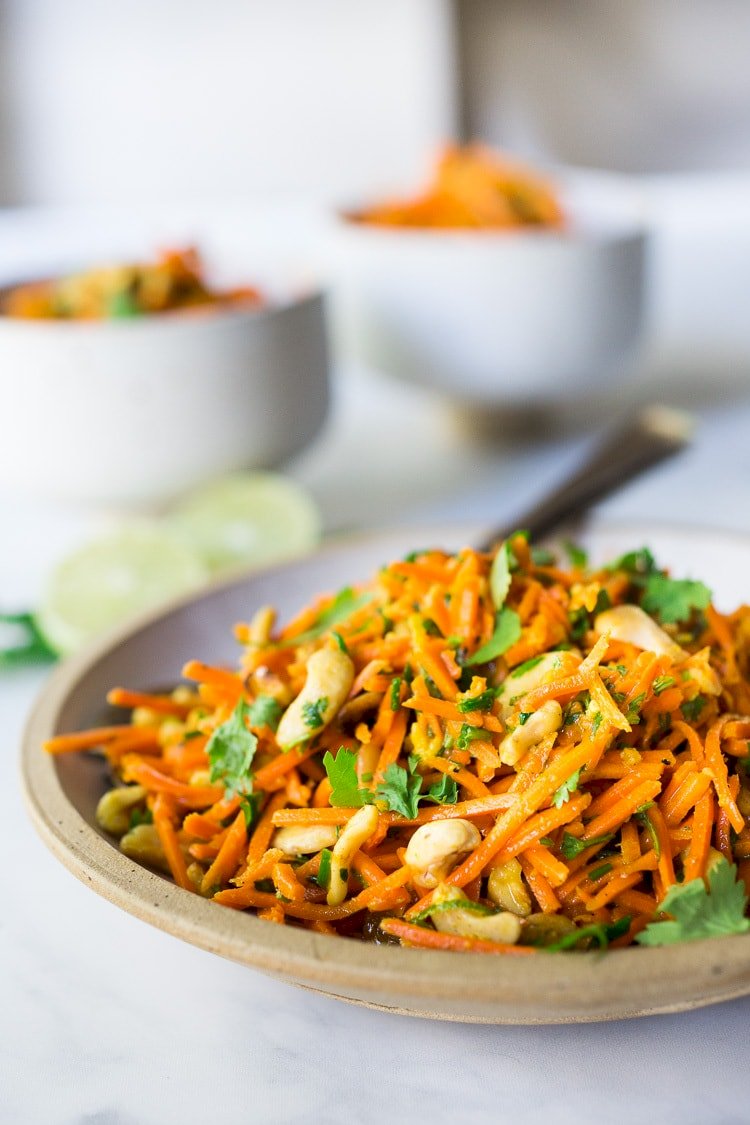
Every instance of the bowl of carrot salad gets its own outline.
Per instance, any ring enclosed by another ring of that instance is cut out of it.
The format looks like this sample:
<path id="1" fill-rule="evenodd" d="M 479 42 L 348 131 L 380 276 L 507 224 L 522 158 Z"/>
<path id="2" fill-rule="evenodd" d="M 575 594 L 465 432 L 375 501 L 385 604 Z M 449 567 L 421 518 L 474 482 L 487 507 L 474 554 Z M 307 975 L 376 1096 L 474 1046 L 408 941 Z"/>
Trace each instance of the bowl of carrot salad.
<path id="1" fill-rule="evenodd" d="M 149 263 L 123 264 L 81 271 L 62 278 L 6 287 L 0 291 L 0 392 L 9 406 L 7 433 L 0 449 L 0 489 L 10 493 L 86 503 L 130 506 L 165 502 L 213 477 L 247 468 L 270 468 L 304 448 L 321 428 L 328 406 L 328 354 L 324 297 L 321 292 L 297 285 L 277 286 L 272 299 L 257 287 L 222 288 L 212 284 L 196 250 L 174 250 Z"/>
<path id="2" fill-rule="evenodd" d="M 236 667 L 193 659 L 184 666 L 185 684 L 156 694 L 112 684 L 107 699 L 128 721 L 50 736 L 44 751 L 57 759 L 95 753 L 105 762 L 109 784 L 96 806 L 97 823 L 126 856 L 168 874 L 184 894 L 260 918 L 265 926 L 386 945 L 527 960 L 551 953 L 569 953 L 666 946 L 750 931 L 746 887 L 750 882 L 750 607 L 721 614 L 702 580 L 673 577 L 645 546 L 594 566 L 575 544 L 560 553 L 536 547 L 518 532 L 490 553 L 421 549 L 383 565 L 367 582 L 315 598 L 282 624 L 268 605 L 234 629 L 240 652 Z"/>
<path id="3" fill-rule="evenodd" d="M 476 404 L 519 405 L 588 391 L 620 378 L 637 353 L 643 332 L 644 290 L 647 226 L 641 202 L 629 184 L 615 177 L 580 171 L 541 173 L 515 158 L 480 145 L 448 149 L 438 158 L 431 180 L 419 195 L 373 203 L 342 212 L 335 225 L 330 254 L 336 297 L 336 324 L 342 350 L 350 358 L 405 379 L 438 389 L 451 398 Z"/>

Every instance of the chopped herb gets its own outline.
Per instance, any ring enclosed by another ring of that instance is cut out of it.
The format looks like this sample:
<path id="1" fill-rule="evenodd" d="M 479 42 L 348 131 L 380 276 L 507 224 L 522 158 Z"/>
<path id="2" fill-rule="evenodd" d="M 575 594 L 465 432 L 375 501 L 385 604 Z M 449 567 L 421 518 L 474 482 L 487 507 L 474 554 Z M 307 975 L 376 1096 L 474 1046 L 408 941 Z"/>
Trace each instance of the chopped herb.
<path id="1" fill-rule="evenodd" d="M 538 655 L 526 661 L 514 668 L 509 677 L 510 679 L 517 678 L 534 668 L 544 659 L 544 655 Z"/>
<path id="2" fill-rule="evenodd" d="M 616 670 L 620 676 L 622 678 L 626 676 L 628 671 L 627 666 L 620 664 L 616 665 Z"/>
<path id="3" fill-rule="evenodd" d="M 240 698 L 230 718 L 215 729 L 208 742 L 206 749 L 210 764 L 210 779 L 212 783 L 219 783 L 223 785 L 228 797 L 237 794 L 248 796 L 252 791 L 252 774 L 250 769 L 258 744 L 257 738 L 248 728 L 247 724 L 250 714 L 250 708 L 244 698 Z"/>
<path id="4" fill-rule="evenodd" d="M 519 726 L 525 725 L 529 718 L 532 716 L 533 712 L 521 712 L 519 715 Z"/>
<path id="5" fill-rule="evenodd" d="M 350 808 L 372 803 L 373 798 L 371 792 L 360 788 L 357 775 L 357 753 L 341 746 L 335 757 L 327 750 L 322 761 L 332 787 L 329 802 L 331 806 Z"/>
<path id="6" fill-rule="evenodd" d="M 601 613 L 610 608 L 612 605 L 611 599 L 608 593 L 605 589 L 600 589 L 598 593 L 593 612 L 594 615 Z"/>
<path id="7" fill-rule="evenodd" d="M 555 792 L 552 798 L 552 804 L 558 808 L 569 801 L 573 794 L 578 788 L 580 777 L 583 767 L 581 767 L 572 774 Z"/>
<path id="8" fill-rule="evenodd" d="M 675 679 L 672 676 L 658 676 L 653 682 L 652 689 L 655 696 L 658 696 L 676 683 Z"/>
<path id="9" fill-rule="evenodd" d="M 690 722 L 695 722 L 699 717 L 705 706 L 706 700 L 698 694 L 694 699 L 685 701 L 681 706 L 681 711 L 685 719 Z"/>
<path id="10" fill-rule="evenodd" d="M 546 946 L 548 952 L 564 951 L 576 947 L 582 940 L 588 942 L 595 941 L 601 949 L 605 949 L 611 942 L 627 933 L 631 920 L 631 916 L 626 916 L 611 924 L 592 924 L 565 935 L 553 944 Z"/>
<path id="11" fill-rule="evenodd" d="M 750 921 L 745 915 L 748 901 L 744 883 L 737 879 L 737 869 L 723 857 L 708 870 L 708 889 L 701 877 L 670 888 L 660 905 L 661 912 L 672 915 L 672 920 L 657 921 L 649 924 L 635 939 L 638 943 L 649 946 L 670 944 L 724 935 L 746 933 L 750 928 Z"/>
<path id="12" fill-rule="evenodd" d="M 416 758 L 410 757 L 408 770 L 393 763 L 386 769 L 383 780 L 376 790 L 376 796 L 385 803 L 388 809 L 411 820 L 416 818 L 420 800 L 425 800 L 440 804 L 455 804 L 458 796 L 458 788 L 456 782 L 449 776 L 443 775 L 440 781 L 430 786 L 426 793 L 421 793 L 422 779 L 415 771 L 419 763 Z"/>
<path id="13" fill-rule="evenodd" d="M 413 563 L 417 561 L 417 559 L 424 555 L 429 553 L 429 549 L 418 549 L 410 552 L 403 557 L 403 561 L 407 563 Z"/>
<path id="14" fill-rule="evenodd" d="M 356 612 L 372 601 L 374 595 L 370 591 L 357 595 L 348 587 L 341 590 L 336 596 L 331 604 L 319 616 L 316 622 L 306 631 L 280 643 L 280 647 L 297 646 L 318 638 L 350 617 Z"/>
<path id="15" fill-rule="evenodd" d="M 589 880 L 596 881 L 613 870 L 613 865 L 607 861 L 591 871 L 588 876 Z"/>
<path id="16" fill-rule="evenodd" d="M 140 311 L 135 295 L 128 289 L 121 289 L 112 293 L 106 301 L 106 314 L 108 318 L 115 319 L 122 319 L 136 317 L 140 315 Z"/>
<path id="17" fill-rule="evenodd" d="M 412 922 L 418 925 L 430 918 L 433 914 L 454 909 L 461 909 L 482 916 L 488 916 L 497 912 L 483 904 L 466 898 L 448 899 L 429 905 L 412 918 Z"/>
<path id="18" fill-rule="evenodd" d="M 626 553 L 607 566 L 608 571 L 623 571 L 635 576 L 649 575 L 657 572 L 654 556 L 648 548 L 644 547 L 638 550 Z"/>
<path id="19" fill-rule="evenodd" d="M 694 610 L 704 610 L 709 606 L 712 596 L 711 591 L 701 582 L 686 580 L 676 580 L 662 574 L 654 574 L 649 576 L 645 586 L 642 602 L 642 609 L 654 616 L 662 623 L 675 623 L 689 620 Z"/>
<path id="20" fill-rule="evenodd" d="M 203 732 L 199 730 L 191 730 L 187 732 L 182 736 L 183 743 L 202 736 Z"/>
<path id="21" fill-rule="evenodd" d="M 432 801 L 437 804 L 456 804 L 458 797 L 458 787 L 454 779 L 447 775 L 443 775 L 441 780 L 429 787 L 426 793 L 421 795 L 420 799 Z"/>
<path id="22" fill-rule="evenodd" d="M 324 725 L 324 714 L 328 706 L 329 701 L 327 697 L 321 697 L 312 702 L 307 702 L 302 705 L 302 715 L 305 725 L 312 730 L 316 730 Z"/>
<path id="23" fill-rule="evenodd" d="M 151 810 L 147 808 L 136 808 L 131 809 L 129 821 L 129 830 L 131 831 L 141 825 L 153 824 L 153 815 Z"/>
<path id="24" fill-rule="evenodd" d="M 397 711 L 400 706 L 400 693 L 402 681 L 401 677 L 396 677 L 391 681 L 390 694 L 390 707 L 393 712 Z"/>
<path id="25" fill-rule="evenodd" d="M 22 666 L 32 664 L 49 663 L 57 660 L 58 655 L 47 642 L 37 625 L 33 614 L 26 612 L 0 614 L 0 624 L 11 626 L 10 632 L 14 634 L 17 642 L 0 649 L 0 668 Z"/>
<path id="26" fill-rule="evenodd" d="M 498 549 L 492 563 L 489 580 L 491 596 L 496 609 L 500 610 L 504 605 L 511 583 L 511 574 L 512 566 L 515 561 L 510 545 L 510 541 L 506 539 Z"/>
<path id="27" fill-rule="evenodd" d="M 482 740 L 487 738 L 487 731 L 482 727 L 477 727 L 466 724 L 462 724 L 456 742 L 458 749 L 463 750 L 467 749 L 471 742 L 477 740 Z"/>
<path id="28" fill-rule="evenodd" d="M 546 548 L 538 547 L 531 547 L 531 560 L 534 565 L 540 567 L 553 566 L 556 562 L 556 556 L 552 551 Z"/>
<path id="29" fill-rule="evenodd" d="M 240 801 L 240 808 L 244 815 L 245 825 L 248 830 L 252 828 L 257 818 L 263 799 L 263 794 L 259 793 L 249 793 L 241 796 Z"/>
<path id="30" fill-rule="evenodd" d="M 496 615 L 495 626 L 492 637 L 469 658 L 465 663 L 471 665 L 486 663 L 497 658 L 507 651 L 519 638 L 521 634 L 521 623 L 519 615 L 513 610 L 503 606 Z"/>
<path id="31" fill-rule="evenodd" d="M 268 695 L 260 695 L 251 704 L 248 713 L 250 724 L 255 727 L 268 727 L 274 732 L 277 728 L 284 709 L 277 699 Z"/>
<path id="32" fill-rule="evenodd" d="M 330 881 L 330 876 L 332 853 L 330 849 L 324 848 L 321 853 L 320 861 L 317 874 L 315 877 L 316 881 L 321 888 L 327 889 Z"/>
<path id="33" fill-rule="evenodd" d="M 554 847 L 554 841 L 550 836 L 547 836 L 540 838 L 539 843 L 547 847 Z"/>
<path id="34" fill-rule="evenodd" d="M 644 692 L 636 696 L 629 702 L 626 714 L 627 720 L 634 723 L 639 721 L 641 707 L 642 707 L 646 697 L 646 693 Z"/>
<path id="35" fill-rule="evenodd" d="M 460 712 L 465 713 L 476 711 L 484 712 L 489 711 L 492 707 L 496 698 L 496 690 L 492 688 L 488 688 L 483 692 L 475 696 L 466 698 L 457 702 L 456 706 Z"/>
<path id="36" fill-rule="evenodd" d="M 603 717 L 601 713 L 597 711 L 594 715 L 592 719 L 592 734 L 596 734 L 601 724 Z"/>
<path id="37" fill-rule="evenodd" d="M 349 651 L 346 643 L 339 631 L 332 631 L 332 635 L 336 641 L 338 647 L 344 654 L 349 655 Z"/>
<path id="38" fill-rule="evenodd" d="M 605 835 L 597 837 L 593 837 L 587 840 L 578 838 L 567 832 L 564 832 L 560 847 L 560 851 L 564 858 L 570 860 L 574 859 L 583 852 L 592 847 L 598 847 L 603 845 L 612 839 L 612 835 Z"/>
<path id="39" fill-rule="evenodd" d="M 648 815 L 648 809 L 653 806 L 653 802 L 648 802 L 635 811 L 634 816 L 638 821 L 646 830 L 649 836 L 655 856 L 659 859 L 661 855 L 661 846 L 657 831 L 651 819 Z"/>
<path id="40" fill-rule="evenodd" d="M 588 554 L 583 548 L 571 541 L 566 540 L 563 545 L 572 566 L 577 569 L 586 569 L 588 562 Z"/>
<path id="41" fill-rule="evenodd" d="M 585 607 L 581 607 L 569 614 L 570 630 L 570 634 L 573 640 L 577 641 L 583 638 L 589 627 L 589 618 Z"/>

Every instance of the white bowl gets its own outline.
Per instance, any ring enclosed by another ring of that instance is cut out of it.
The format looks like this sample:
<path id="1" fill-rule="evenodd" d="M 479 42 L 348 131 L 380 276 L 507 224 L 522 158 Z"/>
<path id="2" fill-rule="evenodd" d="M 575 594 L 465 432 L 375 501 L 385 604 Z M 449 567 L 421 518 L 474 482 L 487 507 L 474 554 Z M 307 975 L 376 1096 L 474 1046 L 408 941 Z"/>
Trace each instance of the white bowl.
<path id="1" fill-rule="evenodd" d="M 120 321 L 75 322 L 26 320 L 0 316 L 0 400 L 4 407 L 0 445 L 0 491 L 49 498 L 130 505 L 165 501 L 209 477 L 239 469 L 271 467 L 303 448 L 320 429 L 328 406 L 328 360 L 323 296 L 314 294 L 289 303 L 253 309 L 218 310 L 199 315 L 165 314 Z"/>
<path id="2" fill-rule="evenodd" d="M 643 334 L 646 233 L 639 200 L 628 186 L 606 176 L 581 175 L 560 188 L 569 223 L 565 230 L 464 231 L 382 228 L 340 219 L 334 240 L 335 325 L 338 342 L 345 356 L 408 380 L 432 386 L 463 402 L 522 405 L 579 394 L 621 373 L 634 354 Z"/>

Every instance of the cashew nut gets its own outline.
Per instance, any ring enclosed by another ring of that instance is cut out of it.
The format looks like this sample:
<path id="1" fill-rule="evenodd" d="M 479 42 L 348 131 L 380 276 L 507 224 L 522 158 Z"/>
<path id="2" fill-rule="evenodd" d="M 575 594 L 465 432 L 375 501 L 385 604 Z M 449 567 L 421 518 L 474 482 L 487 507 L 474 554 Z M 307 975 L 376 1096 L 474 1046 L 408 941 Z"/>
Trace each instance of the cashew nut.
<path id="1" fill-rule="evenodd" d="M 463 909 L 459 906 L 437 910 L 430 916 L 435 928 L 441 932 L 479 938 L 506 944 L 516 944 L 521 932 L 521 922 L 517 915 L 503 911 L 491 914 L 480 914 L 470 909 Z M 441 886 L 433 898 L 433 905 L 449 902 L 466 903 L 471 902 L 462 891 L 455 887 Z"/>
<path id="2" fill-rule="evenodd" d="M 445 879 L 458 864 L 462 858 L 478 846 L 481 841 L 481 834 L 471 821 L 456 818 L 430 822 L 417 828 L 410 840 L 405 853 L 405 862 L 412 869 L 415 884 L 424 889 L 432 889 Z"/>
<path id="3" fill-rule="evenodd" d="M 270 846 L 279 849 L 286 855 L 292 856 L 310 854 L 314 854 L 325 848 L 333 847 L 337 840 L 337 828 L 333 825 L 305 825 L 303 826 L 289 826 L 280 828 L 275 832 Z"/>
<path id="4" fill-rule="evenodd" d="M 710 663 L 710 648 L 706 647 L 690 657 L 682 667 L 681 674 L 688 680 L 697 685 L 699 693 L 717 696 L 722 693 L 722 685 L 717 673 Z"/>
<path id="5" fill-rule="evenodd" d="M 532 906 L 531 899 L 523 879 L 521 866 L 517 859 L 511 859 L 505 863 L 492 869 L 488 878 L 487 895 L 496 905 L 518 916 L 525 917 L 531 914 Z"/>
<path id="6" fill-rule="evenodd" d="M 129 785 L 112 789 L 105 793 L 98 802 L 95 815 L 97 822 L 101 828 L 115 836 L 121 837 L 128 832 L 130 825 L 130 815 L 133 808 L 145 801 L 146 791 L 144 787 L 137 785 Z"/>
<path id="7" fill-rule="evenodd" d="M 533 712 L 523 725 L 520 724 L 505 736 L 499 746 L 499 756 L 504 765 L 514 766 L 533 748 L 549 735 L 559 731 L 563 718 L 562 708 L 557 700 L 548 700 L 537 711 Z"/>
<path id="8" fill-rule="evenodd" d="M 576 928 L 575 924 L 563 914 L 540 913 L 532 913 L 524 920 L 522 929 L 524 944 L 544 946 L 553 944 L 568 934 L 574 932 Z"/>
<path id="9" fill-rule="evenodd" d="M 332 721 L 347 698 L 354 678 L 354 666 L 349 656 L 338 648 L 325 648 L 312 653 L 307 662 L 307 677 L 303 689 L 286 710 L 280 721 L 277 732 L 277 740 L 282 749 L 286 750 L 317 735 Z M 314 709 L 312 726 L 309 709 Z"/>
<path id="10" fill-rule="evenodd" d="M 608 633 L 612 638 L 631 644 L 640 649 L 669 657 L 675 662 L 683 661 L 688 655 L 641 607 L 633 605 L 620 605 L 598 614 L 595 620 L 594 627 L 596 632 L 602 634 Z"/>
<path id="11" fill-rule="evenodd" d="M 168 873 L 170 872 L 170 867 L 158 836 L 156 827 L 152 824 L 141 824 L 130 830 L 120 841 L 120 849 L 124 854 L 142 864 L 157 868 Z"/>
<path id="12" fill-rule="evenodd" d="M 339 905 L 346 897 L 348 878 L 348 868 L 355 854 L 377 829 L 379 818 L 378 810 L 372 805 L 365 805 L 357 811 L 345 827 L 332 851 L 329 886 L 326 903 L 331 906 Z"/>

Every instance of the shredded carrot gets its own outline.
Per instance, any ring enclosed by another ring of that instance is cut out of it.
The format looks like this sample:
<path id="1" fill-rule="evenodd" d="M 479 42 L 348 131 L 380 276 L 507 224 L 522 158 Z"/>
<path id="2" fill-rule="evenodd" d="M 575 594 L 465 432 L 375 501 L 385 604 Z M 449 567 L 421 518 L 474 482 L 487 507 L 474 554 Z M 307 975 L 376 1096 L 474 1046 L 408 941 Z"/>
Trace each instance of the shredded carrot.
<path id="1" fill-rule="evenodd" d="M 113 687 L 108 701 L 136 712 L 131 724 L 57 734 L 45 744 L 50 753 L 102 752 L 118 785 L 140 785 L 145 791 L 135 811 L 152 812 L 160 846 L 175 882 L 220 904 L 323 935 L 369 936 L 376 927 L 408 946 L 479 952 L 531 952 L 526 922 L 516 947 L 440 931 L 427 907 L 454 896 L 477 913 L 495 910 L 490 883 L 511 860 L 538 913 L 559 916 L 575 927 L 631 921 L 614 945 L 628 946 L 659 913 L 669 889 L 706 876 L 717 849 L 750 882 L 747 763 L 750 736 L 750 605 L 726 616 L 711 607 L 676 626 L 677 644 L 652 653 L 627 632 L 633 605 L 643 609 L 644 586 L 623 563 L 602 571 L 537 564 L 525 536 L 516 535 L 501 568 L 500 593 L 492 553 L 424 551 L 382 568 L 369 584 L 318 598 L 276 631 L 274 612 L 263 610 L 264 628 L 240 624 L 235 632 L 244 648 L 236 670 L 191 660 L 183 671 L 195 686 L 170 692 Z M 467 845 L 451 852 L 437 887 L 411 843 L 417 832 L 439 841 L 446 820 Z M 342 680 L 324 680 L 315 697 L 309 658 L 334 651 Z M 343 901 L 328 904 L 331 853 L 344 854 Z M 292 750 L 283 750 L 275 726 L 292 724 L 296 709 L 297 739 Z M 242 735 L 237 719 L 257 704 L 263 713 Z M 604 593 L 613 625 L 600 634 L 596 626 Z M 211 737 L 230 722 L 231 738 Z M 304 690 L 305 707 L 287 707 Z M 357 826 L 366 824 L 369 835 L 357 839 Z"/>

